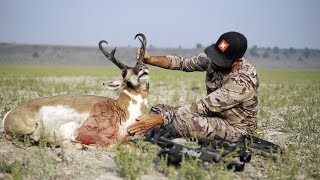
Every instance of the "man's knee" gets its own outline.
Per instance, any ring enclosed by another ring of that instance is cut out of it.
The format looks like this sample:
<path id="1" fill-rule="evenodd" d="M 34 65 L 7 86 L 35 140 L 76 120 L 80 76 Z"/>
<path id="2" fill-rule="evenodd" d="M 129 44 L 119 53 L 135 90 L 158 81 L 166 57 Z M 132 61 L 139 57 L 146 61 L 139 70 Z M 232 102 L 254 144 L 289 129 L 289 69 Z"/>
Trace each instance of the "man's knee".
<path id="1" fill-rule="evenodd" d="M 181 113 L 177 113 L 175 116 L 175 118 L 172 123 L 174 125 L 173 126 L 178 134 L 183 137 L 194 137 L 199 139 L 203 139 L 203 136 L 205 132 L 208 128 L 208 125 L 206 117 L 198 116 L 192 115 L 194 114 Z"/>
<path id="2" fill-rule="evenodd" d="M 191 114 L 181 114 L 177 113 L 172 123 L 176 131 L 180 136 L 187 137 L 192 137 L 196 138 L 201 141 L 211 141 L 214 139 L 224 139 L 228 141 L 233 142 L 237 141 L 245 132 L 231 125 L 225 120 L 220 118 L 214 117 L 210 117 L 198 116 Z"/>

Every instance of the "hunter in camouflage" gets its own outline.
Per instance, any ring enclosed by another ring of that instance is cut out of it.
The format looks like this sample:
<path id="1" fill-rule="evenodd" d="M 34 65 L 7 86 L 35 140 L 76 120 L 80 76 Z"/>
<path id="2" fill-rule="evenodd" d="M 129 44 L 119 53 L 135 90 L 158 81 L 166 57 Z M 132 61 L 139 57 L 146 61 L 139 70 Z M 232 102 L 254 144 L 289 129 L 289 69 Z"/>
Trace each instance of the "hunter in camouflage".
<path id="1" fill-rule="evenodd" d="M 206 71 L 206 76 L 205 81 L 207 92 L 206 96 L 190 104 L 179 107 L 172 107 L 169 105 L 156 105 L 150 110 L 158 115 L 147 114 L 142 116 L 128 129 L 130 133 L 142 133 L 160 124 L 173 126 L 173 131 L 177 136 L 186 137 L 194 137 L 201 141 L 207 142 L 216 139 L 224 139 L 231 142 L 237 141 L 242 135 L 247 133 L 255 128 L 257 113 L 259 83 L 256 70 L 243 56 L 247 47 L 247 42 L 245 38 L 242 34 L 235 32 L 229 32 L 222 35 L 216 43 L 210 46 L 203 52 L 198 55 L 191 58 L 186 58 L 175 56 L 145 56 L 145 63 L 158 66 L 163 68 L 175 70 L 180 70 L 188 72 L 199 71 Z"/>

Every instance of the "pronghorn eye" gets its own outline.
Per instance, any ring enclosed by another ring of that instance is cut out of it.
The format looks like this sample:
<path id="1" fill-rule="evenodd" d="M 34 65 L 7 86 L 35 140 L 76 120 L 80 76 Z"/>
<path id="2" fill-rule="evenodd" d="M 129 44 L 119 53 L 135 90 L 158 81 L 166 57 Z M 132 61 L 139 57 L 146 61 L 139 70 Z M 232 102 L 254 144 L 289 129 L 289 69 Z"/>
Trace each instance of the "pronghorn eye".
<path id="1" fill-rule="evenodd" d="M 138 73 L 147 67 L 144 65 L 138 65 L 134 67 L 135 74 L 136 73 Z"/>
<path id="2" fill-rule="evenodd" d="M 142 71 L 145 67 L 144 66 L 140 66 L 139 69 L 139 71 Z"/>

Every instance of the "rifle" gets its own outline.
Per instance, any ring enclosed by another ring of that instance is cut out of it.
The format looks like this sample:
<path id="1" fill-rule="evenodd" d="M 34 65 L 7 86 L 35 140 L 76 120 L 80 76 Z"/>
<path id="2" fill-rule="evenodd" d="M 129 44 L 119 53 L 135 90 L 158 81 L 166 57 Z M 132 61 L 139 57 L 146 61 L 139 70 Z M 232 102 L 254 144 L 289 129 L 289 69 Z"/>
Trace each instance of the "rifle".
<path id="1" fill-rule="evenodd" d="M 277 145 L 268 141 L 262 139 L 252 135 L 243 135 L 238 142 L 234 143 L 230 143 L 224 140 L 216 140 L 209 144 L 204 145 L 200 148 L 193 148 L 180 144 L 173 142 L 173 141 L 160 136 L 156 137 L 156 136 L 145 140 L 159 145 L 162 149 L 158 155 L 161 156 L 167 156 L 167 163 L 179 166 L 182 160 L 182 156 L 197 158 L 207 162 L 212 162 L 216 163 L 221 161 L 223 157 L 228 155 L 232 152 L 236 151 L 237 156 L 242 164 L 238 163 L 234 161 L 228 164 L 227 167 L 229 169 L 234 169 L 234 171 L 243 171 L 244 169 L 245 163 L 250 163 L 252 155 L 250 151 L 257 150 L 263 152 L 262 154 L 265 158 L 267 153 L 281 153 L 281 148 Z M 220 149 L 224 149 L 224 151 L 218 150 Z"/>

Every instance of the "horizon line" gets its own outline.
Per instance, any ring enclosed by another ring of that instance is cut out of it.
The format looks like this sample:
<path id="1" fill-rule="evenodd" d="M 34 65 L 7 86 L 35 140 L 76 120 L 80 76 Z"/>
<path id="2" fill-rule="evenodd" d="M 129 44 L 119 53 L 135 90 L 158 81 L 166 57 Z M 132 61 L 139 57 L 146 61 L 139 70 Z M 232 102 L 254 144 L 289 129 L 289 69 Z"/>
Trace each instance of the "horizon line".
<path id="1" fill-rule="evenodd" d="M 66 44 L 54 43 L 34 43 L 14 42 L 4 42 L 0 41 L 0 45 L 19 45 L 38 46 L 56 46 L 75 47 L 85 47 L 89 48 L 98 47 L 98 42 L 96 46 L 94 45 L 74 44 L 64 43 Z M 148 45 L 147 48 L 169 49 L 199 49 L 207 47 L 205 44 L 205 46 L 200 43 L 196 43 L 196 45 L 193 47 L 186 47 L 180 46 L 176 47 L 170 46 L 162 46 Z M 320 48 L 316 48 L 306 47 L 302 48 L 292 47 L 287 47 L 271 46 L 267 46 L 253 45 L 249 47 L 246 49 L 251 49 L 255 47 L 265 49 L 271 48 L 288 49 L 294 48 L 292 49 L 297 49 L 304 50 L 302 49 L 316 50 L 320 50 Z M 125 48 L 138 48 L 141 46 L 136 46 L 128 44 L 129 45 L 114 46 L 116 45 L 110 45 L 110 47 Z M 197 46 L 197 44 L 201 44 L 201 47 L 199 48 L 195 47 Z"/>

